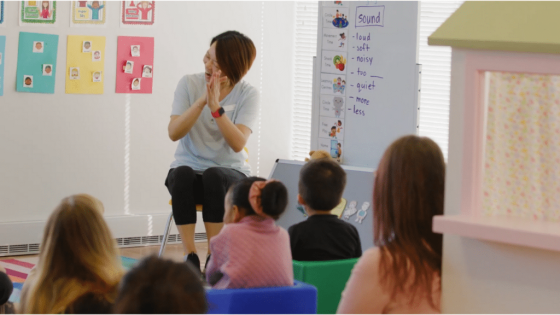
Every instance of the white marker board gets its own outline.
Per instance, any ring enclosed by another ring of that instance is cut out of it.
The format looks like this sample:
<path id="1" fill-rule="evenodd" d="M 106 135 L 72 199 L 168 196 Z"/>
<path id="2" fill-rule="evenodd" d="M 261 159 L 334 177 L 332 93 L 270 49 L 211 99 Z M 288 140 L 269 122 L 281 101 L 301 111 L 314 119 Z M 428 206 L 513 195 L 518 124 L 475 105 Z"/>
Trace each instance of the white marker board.
<path id="1" fill-rule="evenodd" d="M 311 148 L 329 151 L 334 158 L 341 154 L 342 165 L 376 168 L 385 149 L 397 138 L 404 135 L 417 133 L 419 89 L 418 39 L 419 2 L 399 2 L 364 1 L 358 2 L 330 1 L 319 2 L 319 13 L 317 51 L 314 66 L 312 129 Z"/>

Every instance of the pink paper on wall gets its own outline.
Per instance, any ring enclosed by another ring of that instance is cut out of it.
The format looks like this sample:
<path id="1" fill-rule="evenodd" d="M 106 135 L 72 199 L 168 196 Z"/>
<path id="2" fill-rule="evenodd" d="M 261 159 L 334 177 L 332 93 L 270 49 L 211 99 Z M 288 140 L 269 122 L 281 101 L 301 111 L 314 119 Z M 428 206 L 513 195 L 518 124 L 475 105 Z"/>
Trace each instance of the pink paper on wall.
<path id="1" fill-rule="evenodd" d="M 142 37 L 118 36 L 116 80 L 116 93 L 148 94 L 152 94 L 154 63 L 154 37 Z"/>

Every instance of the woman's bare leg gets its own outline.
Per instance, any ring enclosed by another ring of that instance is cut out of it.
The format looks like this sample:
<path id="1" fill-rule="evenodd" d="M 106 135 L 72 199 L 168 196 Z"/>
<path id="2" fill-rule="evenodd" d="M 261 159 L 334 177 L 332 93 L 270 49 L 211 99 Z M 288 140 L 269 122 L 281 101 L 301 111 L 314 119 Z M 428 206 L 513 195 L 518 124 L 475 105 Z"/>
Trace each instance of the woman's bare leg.
<path id="1" fill-rule="evenodd" d="M 220 232 L 223 226 L 223 222 L 221 223 L 204 222 L 204 223 L 206 230 L 207 237 L 208 243 L 208 252 L 206 253 L 210 254 L 210 240 Z"/>
<path id="2" fill-rule="evenodd" d="M 197 253 L 194 241 L 195 235 L 195 225 L 197 224 L 186 224 L 184 225 L 177 225 L 177 228 L 181 237 L 182 244 L 184 249 L 184 254 L 186 255 L 192 253 L 192 252 Z"/>

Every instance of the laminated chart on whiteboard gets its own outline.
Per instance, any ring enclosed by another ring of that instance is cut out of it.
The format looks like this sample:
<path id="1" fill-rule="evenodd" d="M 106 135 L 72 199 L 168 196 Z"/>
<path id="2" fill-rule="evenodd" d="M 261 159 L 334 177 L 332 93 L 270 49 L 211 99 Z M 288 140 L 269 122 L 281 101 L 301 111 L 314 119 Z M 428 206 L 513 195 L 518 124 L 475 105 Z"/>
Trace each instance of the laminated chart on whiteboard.
<path id="1" fill-rule="evenodd" d="M 321 1 L 319 5 L 319 18 L 317 40 L 317 50 L 314 67 L 313 112 L 311 150 L 323 149 L 346 165 L 376 168 L 382 154 L 391 142 L 403 135 L 417 133 L 419 67 L 417 54 L 418 2 L 344 1 Z"/>
<path id="2" fill-rule="evenodd" d="M 331 157 L 340 162 L 344 159 L 343 152 L 345 120 L 345 103 L 346 78 L 348 55 L 348 26 L 351 20 L 349 14 L 349 4 L 336 1 L 324 2 L 323 11 L 324 22 L 319 32 L 321 33 L 320 44 L 321 50 L 318 54 L 320 74 L 319 124 L 317 148 L 329 152 Z"/>

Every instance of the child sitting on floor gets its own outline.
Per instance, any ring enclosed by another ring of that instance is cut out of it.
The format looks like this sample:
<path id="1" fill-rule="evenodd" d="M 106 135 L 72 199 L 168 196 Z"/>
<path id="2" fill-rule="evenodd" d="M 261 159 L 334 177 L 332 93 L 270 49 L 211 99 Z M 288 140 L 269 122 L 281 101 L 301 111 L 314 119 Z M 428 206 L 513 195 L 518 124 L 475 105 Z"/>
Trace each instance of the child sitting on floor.
<path id="1" fill-rule="evenodd" d="M 338 163 L 328 158 L 324 158 L 310 161 L 301 168 L 300 175 L 298 201 L 304 208 L 309 218 L 304 221 L 289 227 L 289 231 L 292 256 L 294 260 L 305 261 L 317 261 L 347 259 L 360 257 L 362 253 L 360 239 L 357 229 L 351 224 L 339 219 L 336 215 L 331 214 L 331 210 L 340 203 L 346 183 L 346 174 Z"/>
<path id="2" fill-rule="evenodd" d="M 64 198 L 48 219 L 41 244 L 38 264 L 27 279 L 21 294 L 20 307 L 21 313 L 110 313 L 117 291 L 117 286 L 123 274 L 121 262 L 117 245 L 102 215 L 104 210 L 101 201 L 89 195 L 81 194 Z"/>
<path id="3" fill-rule="evenodd" d="M 354 268 L 342 296 L 337 313 L 348 314 L 362 313 L 377 314 L 382 313 L 407 314 L 440 313 L 442 250 L 442 234 L 434 233 L 432 229 L 434 216 L 443 214 L 444 202 L 445 161 L 441 150 L 434 141 L 428 138 L 413 135 L 400 138 L 391 144 L 382 157 L 376 172 L 373 194 L 373 215 L 374 247 L 366 251 Z"/>
<path id="4" fill-rule="evenodd" d="M 250 177 L 239 181 L 228 190 L 225 199 L 224 226 L 219 234 L 211 240 L 210 245 L 212 254 L 206 272 L 206 277 L 209 284 L 218 289 L 284 286 L 293 286 L 293 272 L 288 233 L 283 228 L 276 226 L 275 221 L 285 210 L 288 196 L 286 187 L 279 181 L 266 181 L 262 178 Z"/>
<path id="5" fill-rule="evenodd" d="M 192 264 L 179 263 L 161 259 L 155 256 L 150 256 L 144 259 L 124 276 L 119 289 L 119 293 L 112 311 L 117 314 L 204 314 L 207 310 L 207 305 L 205 293 L 199 273 Z"/>

